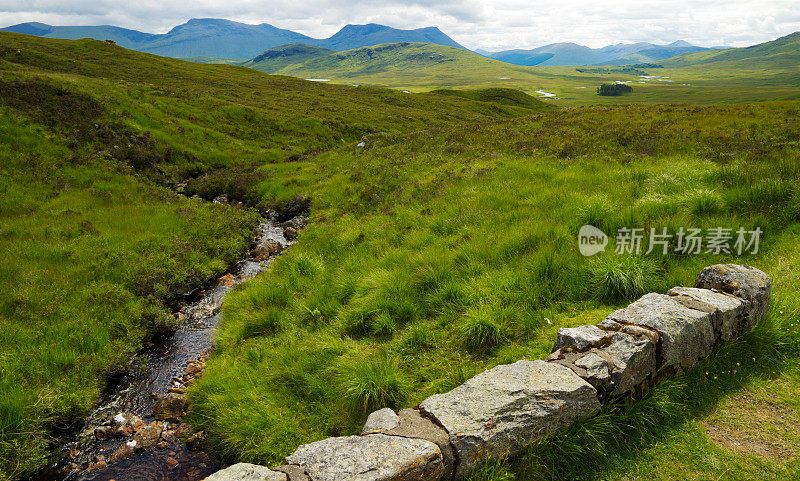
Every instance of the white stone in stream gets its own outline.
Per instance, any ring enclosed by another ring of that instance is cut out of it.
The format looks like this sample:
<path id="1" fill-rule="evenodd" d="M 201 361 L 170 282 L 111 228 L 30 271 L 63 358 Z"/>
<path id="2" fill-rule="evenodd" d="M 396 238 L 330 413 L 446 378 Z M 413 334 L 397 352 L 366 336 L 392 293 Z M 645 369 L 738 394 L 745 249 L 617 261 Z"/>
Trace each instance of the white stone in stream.
<path id="1" fill-rule="evenodd" d="M 522 360 L 508 365 L 501 365 L 477 375 L 451 391 L 429 397 L 420 404 L 420 408 L 432 415 L 448 432 L 459 461 L 456 471 L 456 478 L 464 477 L 474 468 L 490 459 L 497 459 L 520 451 L 538 438 L 568 426 L 579 419 L 596 413 L 600 407 L 595 388 L 579 377 L 569 368 L 554 363 Z"/>
<path id="2" fill-rule="evenodd" d="M 649 293 L 625 308 L 616 311 L 607 318 L 622 324 L 630 324 L 647 327 L 657 331 L 661 338 L 661 369 L 672 366 L 688 367 L 708 354 L 715 342 L 713 323 L 714 314 L 685 307 L 671 296 L 653 293 Z"/>
<path id="3" fill-rule="evenodd" d="M 444 473 L 444 466 L 441 452 L 437 445 L 429 441 L 377 434 L 330 438 L 301 446 L 292 454 L 286 458 L 286 463 L 301 466 L 306 470 L 313 481 L 439 481 Z"/>
<path id="4" fill-rule="evenodd" d="M 745 302 L 745 308 L 749 314 L 746 318 L 746 323 L 742 326 L 744 330 L 752 329 L 766 313 L 770 305 L 771 284 L 769 276 L 760 270 L 750 266 L 731 264 L 719 264 L 704 268 L 698 275 L 695 284 L 696 288 L 715 289 L 739 297 Z"/>
<path id="5" fill-rule="evenodd" d="M 391 408 L 383 408 L 370 414 L 367 419 L 361 433 L 363 435 L 371 432 L 375 432 L 383 430 L 389 430 L 398 426 L 399 422 L 399 417 Z"/>
<path id="6" fill-rule="evenodd" d="M 749 318 L 746 308 L 745 302 L 741 299 L 732 295 L 699 288 L 685 287 L 674 287 L 666 293 L 680 298 L 687 297 L 713 307 L 716 311 L 715 327 L 722 341 L 728 341 L 740 334 L 749 327 Z"/>
<path id="7" fill-rule="evenodd" d="M 586 325 L 584 326 L 569 328 L 561 328 L 558 330 L 557 337 L 551 352 L 554 352 L 564 346 L 571 345 L 575 346 L 578 350 L 583 350 L 592 346 L 603 340 L 609 333 L 593 325 Z"/>
<path id="8" fill-rule="evenodd" d="M 219 471 L 204 479 L 204 481 L 287 481 L 288 478 L 286 474 L 270 470 L 266 467 L 247 463 L 239 463 Z"/>

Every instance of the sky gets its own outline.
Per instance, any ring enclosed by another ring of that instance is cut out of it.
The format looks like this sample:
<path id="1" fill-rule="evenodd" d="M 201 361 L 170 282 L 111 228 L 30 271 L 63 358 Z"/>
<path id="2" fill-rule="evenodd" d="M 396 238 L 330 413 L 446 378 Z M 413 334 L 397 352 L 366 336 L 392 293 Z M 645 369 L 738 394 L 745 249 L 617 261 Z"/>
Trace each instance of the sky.
<path id="1" fill-rule="evenodd" d="M 610 2 L 579 0 L 341 0 L 83 0 L 0 0 L 0 27 L 25 22 L 36 21 L 54 25 L 88 25 L 109 24 L 154 33 L 162 33 L 192 18 L 223 18 L 252 24 L 267 23 L 318 38 L 328 37 L 347 24 L 379 23 L 403 29 L 436 26 L 467 48 L 493 51 L 515 48 L 531 48 L 555 42 L 573 42 L 596 48 L 611 44 L 644 41 L 665 44 L 681 39 L 700 46 L 746 46 L 769 40 L 800 30 L 800 6 L 796 0 L 617 0 Z"/>

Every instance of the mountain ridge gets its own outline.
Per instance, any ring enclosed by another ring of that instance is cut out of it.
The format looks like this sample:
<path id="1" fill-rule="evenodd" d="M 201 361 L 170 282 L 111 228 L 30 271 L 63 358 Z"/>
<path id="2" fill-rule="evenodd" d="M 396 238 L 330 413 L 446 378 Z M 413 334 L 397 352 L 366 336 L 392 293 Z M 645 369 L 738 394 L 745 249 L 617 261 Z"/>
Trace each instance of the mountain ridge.
<path id="1" fill-rule="evenodd" d="M 291 30 L 279 28 L 267 23 L 253 25 L 224 19 L 208 18 L 193 18 L 163 34 L 152 34 L 110 25 L 90 26 L 55 26 L 37 22 L 22 23 L 0 29 L 6 31 L 50 38 L 77 39 L 87 37 L 99 40 L 111 40 L 123 47 L 148 53 L 177 58 L 207 57 L 212 58 L 252 58 L 273 47 L 299 43 L 340 51 L 386 43 L 403 42 L 421 42 L 466 49 L 436 27 L 427 27 L 405 30 L 372 23 L 361 25 L 348 24 L 329 38 L 314 38 Z"/>
<path id="2" fill-rule="evenodd" d="M 659 45 L 646 42 L 640 42 L 629 44 L 620 43 L 595 49 L 574 43 L 568 42 L 555 43 L 531 49 L 515 49 L 489 53 L 487 57 L 522 66 L 590 65 L 619 65 L 627 63 L 650 62 L 670 58 L 679 54 L 710 50 L 710 48 L 695 46 L 683 40 L 679 40 L 666 45 Z"/>

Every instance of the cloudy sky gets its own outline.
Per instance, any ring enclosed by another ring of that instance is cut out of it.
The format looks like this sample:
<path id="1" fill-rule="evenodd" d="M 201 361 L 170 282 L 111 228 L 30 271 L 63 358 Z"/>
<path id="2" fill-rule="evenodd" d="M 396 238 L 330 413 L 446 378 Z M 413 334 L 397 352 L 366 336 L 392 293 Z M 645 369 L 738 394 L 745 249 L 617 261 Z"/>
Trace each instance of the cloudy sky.
<path id="1" fill-rule="evenodd" d="M 379 23 L 399 28 L 437 26 L 465 47 L 492 50 L 512 48 L 529 48 L 555 42 L 574 42 L 595 47 L 621 42 L 647 41 L 657 43 L 668 43 L 681 39 L 703 46 L 747 46 L 800 30 L 800 7 L 797 0 L 618 0 L 609 3 L 595 0 L 310 0 L 101 0 L 0 0 L 0 27 L 33 20 L 55 25 L 86 25 L 109 24 L 160 34 L 192 18 L 215 17 L 251 23 L 267 23 L 317 37 L 329 37 L 347 23 Z"/>

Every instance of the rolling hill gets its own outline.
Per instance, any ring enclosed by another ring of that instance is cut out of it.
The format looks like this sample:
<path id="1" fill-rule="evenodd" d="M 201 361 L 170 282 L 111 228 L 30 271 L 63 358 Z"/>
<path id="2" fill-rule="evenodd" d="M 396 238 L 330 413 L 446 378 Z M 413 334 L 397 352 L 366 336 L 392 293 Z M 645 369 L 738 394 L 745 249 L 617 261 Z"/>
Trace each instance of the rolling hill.
<path id="1" fill-rule="evenodd" d="M 532 70 L 487 58 L 463 49 L 426 43 L 400 42 L 360 48 L 341 52 L 333 52 L 307 47 L 293 45 L 280 47 L 265 52 L 244 65 L 261 71 L 304 78 L 318 78 L 350 83 L 386 85 L 423 86 L 427 89 L 452 87 L 477 82 L 497 83 L 499 79 L 513 78 L 526 80 L 529 84 L 540 79 Z"/>
<path id="2" fill-rule="evenodd" d="M 488 54 L 489 57 L 517 65 L 529 66 L 588 65 L 610 64 L 615 65 L 660 60 L 684 53 L 708 50 L 703 47 L 694 46 L 684 41 L 677 41 L 667 45 L 659 45 L 643 42 L 631 44 L 617 44 L 595 49 L 573 43 L 556 43 L 528 50 L 517 49 Z"/>
<path id="3" fill-rule="evenodd" d="M 337 50 L 343 50 L 394 42 L 425 42 L 459 48 L 464 48 L 435 27 L 404 30 L 376 24 L 358 25 L 347 25 L 331 37 L 324 39 L 316 39 L 290 30 L 282 29 L 266 24 L 253 25 L 221 19 L 192 19 L 186 23 L 175 27 L 165 34 L 153 34 L 112 26 L 53 26 L 41 23 L 24 23 L 0 29 L 4 31 L 54 38 L 70 39 L 91 38 L 99 40 L 109 39 L 126 48 L 174 58 L 252 58 L 269 48 L 281 45 L 299 43 Z"/>
<path id="4" fill-rule="evenodd" d="M 800 31 L 771 41 L 742 48 L 734 48 L 684 54 L 663 62 L 664 66 L 675 67 L 681 67 L 693 65 L 699 65 L 720 62 L 733 62 L 742 61 L 766 63 L 772 62 L 783 64 L 794 61 L 795 65 L 800 64 Z"/>

